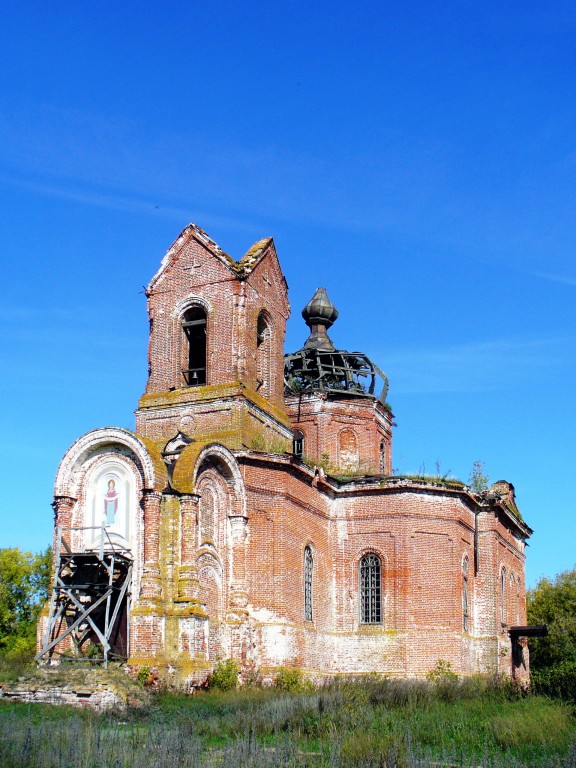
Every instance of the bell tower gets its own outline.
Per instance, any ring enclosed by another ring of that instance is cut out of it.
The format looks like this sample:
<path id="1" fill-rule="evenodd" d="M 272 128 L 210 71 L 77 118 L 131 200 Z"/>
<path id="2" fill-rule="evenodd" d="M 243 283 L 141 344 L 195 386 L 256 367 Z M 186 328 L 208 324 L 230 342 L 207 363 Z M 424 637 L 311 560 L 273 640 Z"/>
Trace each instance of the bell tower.
<path id="1" fill-rule="evenodd" d="M 181 435 L 180 441 L 218 442 L 231 450 L 291 441 L 290 425 L 284 407 L 282 364 L 286 321 L 290 312 L 287 296 L 287 285 L 279 264 L 273 240 L 267 237 L 255 243 L 239 261 L 232 259 L 198 226 L 192 224 L 186 227 L 169 250 L 146 290 L 150 328 L 148 355 L 149 375 L 145 393 L 140 399 L 136 413 L 136 430 L 139 435 L 155 442 L 163 451 L 166 443 Z"/>

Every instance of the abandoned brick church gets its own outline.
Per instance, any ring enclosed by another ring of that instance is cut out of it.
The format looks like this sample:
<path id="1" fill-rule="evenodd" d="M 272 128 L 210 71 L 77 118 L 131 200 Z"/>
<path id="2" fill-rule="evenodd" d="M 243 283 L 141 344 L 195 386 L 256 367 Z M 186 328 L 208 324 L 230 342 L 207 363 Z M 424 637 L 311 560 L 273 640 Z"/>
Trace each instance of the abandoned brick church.
<path id="1" fill-rule="evenodd" d="M 149 666 L 200 683 L 219 659 L 234 657 L 244 667 L 271 676 L 279 666 L 296 666 L 312 677 L 374 671 L 402 676 L 425 675 L 442 658 L 458 673 L 525 670 L 526 659 L 511 660 L 510 626 L 525 624 L 525 543 L 531 533 L 516 507 L 513 486 L 503 480 L 478 493 L 453 480 L 392 476 L 392 413 L 386 401 L 387 378 L 367 356 L 337 349 L 327 332 L 339 314 L 323 289 L 318 289 L 303 311 L 302 349 L 284 355 L 285 326 L 290 312 L 287 289 L 272 239 L 259 240 L 237 263 L 198 227 L 189 224 L 168 251 L 146 291 L 150 325 L 148 383 L 137 407 L 135 431 L 108 427 L 93 430 L 75 441 L 62 460 L 55 481 L 55 588 L 39 629 L 39 659 L 53 659 L 63 652 L 81 654 L 91 645 L 106 659 L 123 658 L 132 666 Z"/>

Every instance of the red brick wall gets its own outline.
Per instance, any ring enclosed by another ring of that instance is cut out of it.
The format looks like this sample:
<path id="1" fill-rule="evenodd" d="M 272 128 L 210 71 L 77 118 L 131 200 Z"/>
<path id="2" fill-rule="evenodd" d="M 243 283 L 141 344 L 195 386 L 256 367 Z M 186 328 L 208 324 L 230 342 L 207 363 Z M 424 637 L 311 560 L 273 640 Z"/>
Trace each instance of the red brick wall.
<path id="1" fill-rule="evenodd" d="M 350 472 L 343 454 L 343 449 L 348 443 L 343 437 L 343 433 L 353 433 L 357 452 L 356 473 L 371 475 L 392 475 L 392 414 L 377 400 L 371 397 L 337 397 L 324 393 L 312 393 L 286 397 L 286 409 L 295 429 L 299 429 L 304 435 L 304 452 L 305 458 L 319 464 L 327 464 L 335 474 Z M 382 467 L 381 450 L 382 443 L 384 452 L 384 467 Z"/>
<path id="2" fill-rule="evenodd" d="M 283 371 L 271 362 L 283 359 L 285 325 L 289 310 L 285 294 L 284 282 L 272 243 L 252 271 L 245 276 L 239 276 L 230 260 L 200 239 L 195 229 L 189 227 L 168 252 L 164 266 L 151 283 L 148 290 L 148 309 L 151 325 L 149 351 L 150 376 L 146 389 L 147 394 L 187 386 L 180 371 L 187 367 L 187 341 L 182 330 L 182 317 L 189 306 L 198 305 L 205 309 L 207 316 L 207 385 L 241 381 L 257 391 L 262 388 L 270 401 L 278 407 L 283 407 Z M 257 320 L 261 310 L 265 311 L 270 330 L 269 341 L 270 353 L 269 380 L 259 385 L 257 373 Z"/>
<path id="3" fill-rule="evenodd" d="M 441 658 L 450 662 L 456 672 L 510 671 L 509 625 L 525 623 L 524 539 L 531 532 L 513 518 L 495 492 L 493 502 L 445 487 L 386 479 L 392 472 L 392 414 L 375 398 L 313 393 L 283 397 L 283 352 L 285 325 L 289 312 L 285 284 L 271 239 L 258 242 L 241 263 L 233 262 L 200 230 L 191 224 L 172 246 L 148 289 L 150 377 L 137 414 L 137 432 L 155 442 L 157 464 L 163 468 L 159 450 L 180 429 L 196 441 L 179 457 L 170 491 L 163 482 L 150 489 L 138 481 L 138 538 L 131 622 L 131 662 L 178 669 L 191 679 L 202 679 L 217 657 L 233 656 L 266 672 L 281 664 L 297 664 L 312 674 L 376 672 L 424 676 Z M 187 367 L 186 340 L 181 326 L 183 313 L 196 301 L 207 312 L 207 386 L 186 387 L 180 370 Z M 366 625 L 360 622 L 359 562 L 368 552 L 380 557 L 382 623 Z M 304 548 L 313 551 L 313 620 L 304 618 Z M 290 437 L 290 425 L 305 434 L 304 462 L 297 461 L 277 442 Z M 82 522 L 84 498 L 82 466 L 69 469 L 79 484 L 74 519 Z M 468 558 L 469 627 L 463 626 L 463 559 Z M 258 317 L 265 317 L 265 333 L 258 339 Z M 504 608 L 499 578 L 505 568 Z M 63 502 L 61 518 L 68 520 L 71 514 Z"/>

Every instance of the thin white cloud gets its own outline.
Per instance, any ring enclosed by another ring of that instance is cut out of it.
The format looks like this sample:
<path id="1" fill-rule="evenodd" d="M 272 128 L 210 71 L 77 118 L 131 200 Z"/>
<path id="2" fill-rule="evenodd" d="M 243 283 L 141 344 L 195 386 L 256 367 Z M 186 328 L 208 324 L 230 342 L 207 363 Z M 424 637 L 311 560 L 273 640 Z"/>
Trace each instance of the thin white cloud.
<path id="1" fill-rule="evenodd" d="M 193 220 L 199 221 L 207 226 L 224 227 L 239 230 L 250 230 L 254 228 L 244 220 L 218 216 L 197 209 L 192 206 L 187 208 L 153 202 L 149 200 L 115 194 L 92 191 L 86 188 L 75 188 L 65 183 L 47 183 L 27 180 L 3 174 L 0 178 L 2 183 L 18 187 L 45 196 L 121 212 L 148 215 L 188 223 Z"/>
<path id="2" fill-rule="evenodd" d="M 576 287 L 576 276 L 563 275 L 545 272 L 533 272 L 532 274 L 537 277 L 554 282 Z"/>
<path id="3" fill-rule="evenodd" d="M 40 182 L 23 182 L 36 191 L 92 205 L 188 220 L 192 212 L 206 224 L 218 223 L 214 215 L 196 210 L 195 206 L 228 211 L 242 220 L 228 225 L 247 229 L 245 216 L 314 223 L 351 231 L 387 231 L 400 228 L 412 232 L 416 215 L 420 221 L 434 210 L 436 215 L 454 217 L 455 213 L 440 192 L 446 169 L 442 158 L 451 152 L 449 144 L 425 143 L 390 137 L 379 147 L 378 154 L 355 147 L 337 162 L 322 160 L 315 152 L 290 149 L 271 140 L 265 144 L 247 146 L 204 134 L 200 124 L 184 132 L 162 127 L 153 132 L 136 122 L 124 120 L 111 121 L 100 115 L 62 109 L 47 105 L 35 105 L 35 119 L 31 125 L 28 112 L 0 116 L 0 146 L 10 147 L 10 152 L 0 152 L 0 161 L 8 175 Z M 146 190 L 147 200 L 135 191 Z M 180 205 L 179 200 L 190 202 L 190 207 Z M 367 191 L 378 189 L 377 195 Z"/>
<path id="4" fill-rule="evenodd" d="M 394 391 L 398 393 L 434 393 L 494 391 L 510 389 L 544 374 L 549 376 L 551 371 L 565 362 L 567 346 L 576 344 L 574 338 L 549 338 L 533 340 L 496 340 L 464 345 L 456 345 L 435 349 L 412 349 L 379 354 L 379 358 L 386 361 L 384 367 L 393 384 Z"/>

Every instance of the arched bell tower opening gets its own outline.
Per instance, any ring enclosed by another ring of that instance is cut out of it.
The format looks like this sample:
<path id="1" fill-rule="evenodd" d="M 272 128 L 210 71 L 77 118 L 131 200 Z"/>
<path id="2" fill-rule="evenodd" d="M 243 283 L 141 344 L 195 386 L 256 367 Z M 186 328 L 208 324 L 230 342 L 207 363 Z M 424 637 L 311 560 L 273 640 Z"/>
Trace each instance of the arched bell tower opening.
<path id="1" fill-rule="evenodd" d="M 272 335 L 270 318 L 267 312 L 263 310 L 258 315 L 257 323 L 256 354 L 256 391 L 263 396 L 268 397 L 271 392 L 272 361 L 271 358 L 271 339 Z"/>
<path id="2" fill-rule="evenodd" d="M 206 354 L 207 344 L 207 316 L 203 307 L 196 305 L 185 311 L 182 321 L 182 329 L 186 338 L 187 348 L 187 353 L 186 357 L 187 367 L 181 371 L 187 386 L 197 386 L 205 384 L 207 380 Z"/>

